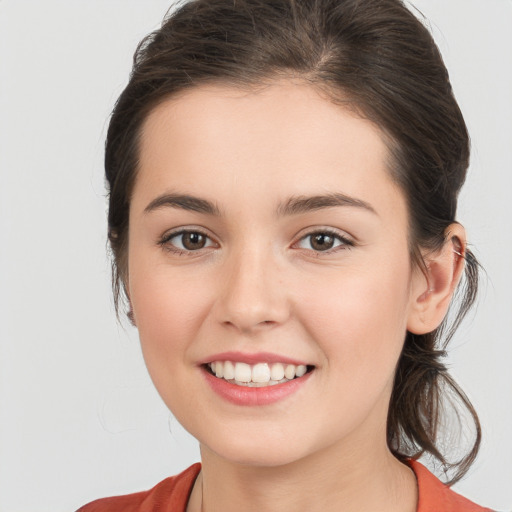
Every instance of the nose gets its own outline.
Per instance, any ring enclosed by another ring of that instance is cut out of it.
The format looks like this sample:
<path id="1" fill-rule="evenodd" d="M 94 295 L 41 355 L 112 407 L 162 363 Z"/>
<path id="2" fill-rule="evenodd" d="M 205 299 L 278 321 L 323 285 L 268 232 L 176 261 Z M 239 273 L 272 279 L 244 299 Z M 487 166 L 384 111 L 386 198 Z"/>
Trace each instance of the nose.
<path id="1" fill-rule="evenodd" d="M 290 306 L 287 297 L 287 291 L 284 285 L 283 270 L 277 263 L 275 257 L 268 251 L 247 248 L 225 261 L 223 272 L 219 274 L 219 294 L 217 300 L 217 312 L 218 320 L 225 326 L 233 328 L 244 334 L 249 334 L 283 324 L 288 318 L 290 314 Z"/>

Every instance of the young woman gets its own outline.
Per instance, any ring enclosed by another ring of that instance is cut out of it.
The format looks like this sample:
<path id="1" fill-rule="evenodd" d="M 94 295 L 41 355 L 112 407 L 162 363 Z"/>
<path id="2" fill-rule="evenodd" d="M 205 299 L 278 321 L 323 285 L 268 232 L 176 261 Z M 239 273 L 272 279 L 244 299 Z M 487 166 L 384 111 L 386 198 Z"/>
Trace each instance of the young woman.
<path id="1" fill-rule="evenodd" d="M 256 511 L 486 511 L 450 490 L 415 459 L 427 454 L 444 467 L 452 483 L 463 476 L 476 456 L 481 435 L 476 412 L 443 366 L 442 355 L 453 331 L 475 299 L 478 266 L 467 246 L 464 228 L 456 221 L 457 196 L 465 178 L 469 157 L 468 134 L 439 53 L 427 29 L 397 0 L 194 0 L 185 3 L 139 45 L 130 81 L 116 104 L 108 131 L 105 165 L 110 192 L 109 237 L 114 257 L 114 286 L 117 303 L 126 297 L 129 317 L 139 331 L 145 361 L 156 388 L 174 415 L 201 444 L 201 462 L 145 492 L 95 501 L 80 511 Z M 463 457 L 453 462 L 443 442 L 443 428 L 452 416 L 465 414 L 474 426 L 474 439 Z M 445 316 L 457 290 L 455 322 L 446 326 Z"/>

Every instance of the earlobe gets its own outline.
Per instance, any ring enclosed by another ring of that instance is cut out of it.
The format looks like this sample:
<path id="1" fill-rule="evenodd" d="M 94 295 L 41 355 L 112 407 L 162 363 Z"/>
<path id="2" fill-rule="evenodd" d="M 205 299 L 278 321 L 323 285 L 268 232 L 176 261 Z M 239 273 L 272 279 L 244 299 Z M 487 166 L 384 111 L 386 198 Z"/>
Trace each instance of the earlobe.
<path id="1" fill-rule="evenodd" d="M 127 316 L 131 324 L 135 327 L 137 326 L 136 323 L 132 305 L 131 306 L 131 302 L 129 302 L 129 309 L 127 313 Z"/>
<path id="2" fill-rule="evenodd" d="M 445 241 L 443 245 L 437 252 L 424 254 L 425 269 L 416 269 L 411 288 L 411 307 L 407 327 L 408 331 L 417 334 L 423 334 L 434 331 L 442 322 L 448 310 L 453 295 L 464 271 L 465 259 L 466 236 L 464 228 L 459 223 L 453 223 L 445 230 Z"/>
<path id="3" fill-rule="evenodd" d="M 125 279 L 123 283 L 124 292 L 128 303 L 128 310 L 126 314 L 131 324 L 135 327 L 137 327 L 134 313 L 132 303 L 130 296 L 129 287 L 129 283 L 127 279 Z"/>

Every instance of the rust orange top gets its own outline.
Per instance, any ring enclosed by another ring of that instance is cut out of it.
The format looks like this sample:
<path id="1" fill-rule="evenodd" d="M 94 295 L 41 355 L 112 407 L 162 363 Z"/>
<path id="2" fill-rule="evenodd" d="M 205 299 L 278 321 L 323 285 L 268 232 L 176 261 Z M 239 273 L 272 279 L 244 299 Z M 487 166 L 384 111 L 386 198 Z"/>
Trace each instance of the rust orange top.
<path id="1" fill-rule="evenodd" d="M 430 471 L 417 461 L 410 460 L 409 464 L 416 476 L 418 484 L 418 505 L 417 512 L 492 512 L 491 509 L 479 506 L 455 492 L 433 475 Z"/>
<path id="2" fill-rule="evenodd" d="M 77 512 L 185 512 L 190 493 L 196 478 L 200 471 L 201 467 L 200 463 L 196 463 L 178 475 L 165 479 L 150 490 L 128 495 L 99 499 L 80 508 Z M 415 461 L 409 461 L 410 466 L 413 470 L 418 481 L 419 499 L 417 512 L 491 512 L 490 509 L 484 508 L 477 505 L 456 493 L 440 481 L 421 464 Z"/>

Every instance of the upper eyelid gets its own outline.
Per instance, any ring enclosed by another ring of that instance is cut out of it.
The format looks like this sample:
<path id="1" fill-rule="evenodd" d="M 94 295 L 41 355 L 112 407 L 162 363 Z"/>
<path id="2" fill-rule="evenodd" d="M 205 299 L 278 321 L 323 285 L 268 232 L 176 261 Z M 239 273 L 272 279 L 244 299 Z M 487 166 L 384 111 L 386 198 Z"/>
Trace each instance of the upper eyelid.
<path id="1" fill-rule="evenodd" d="M 180 227 L 168 230 L 161 235 L 158 239 L 159 242 L 171 240 L 170 239 L 181 234 L 188 233 L 199 233 L 204 236 L 216 242 L 215 237 L 210 234 L 209 231 L 204 228 L 192 226 L 193 227 Z"/>
<path id="2" fill-rule="evenodd" d="M 319 234 L 323 233 L 331 235 L 350 242 L 355 244 L 357 240 L 354 236 L 343 230 L 331 227 L 317 226 L 319 227 L 312 227 L 306 228 L 302 230 L 296 235 L 294 243 L 314 234 Z"/>

